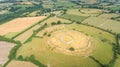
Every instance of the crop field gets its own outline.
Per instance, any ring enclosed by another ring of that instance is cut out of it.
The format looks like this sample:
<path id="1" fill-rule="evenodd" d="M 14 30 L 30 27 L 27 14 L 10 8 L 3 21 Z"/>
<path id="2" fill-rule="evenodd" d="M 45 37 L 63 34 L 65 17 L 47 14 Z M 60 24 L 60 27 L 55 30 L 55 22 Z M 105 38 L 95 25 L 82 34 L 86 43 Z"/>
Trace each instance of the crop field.
<path id="1" fill-rule="evenodd" d="M 38 16 L 43 12 L 40 10 L 36 11 L 34 11 L 27 15 L 28 16 L 34 16 L 32 17 L 37 16 Z"/>
<path id="2" fill-rule="evenodd" d="M 109 19 L 97 17 L 92 17 L 88 18 L 81 23 L 86 23 L 94 26 L 99 27 L 106 30 L 111 30 L 113 32 L 120 33 L 119 27 L 120 25 L 119 21 L 117 21 Z M 91 21 L 91 19 L 92 19 L 92 20 Z"/>
<path id="3" fill-rule="evenodd" d="M 44 37 L 40 38 L 33 37 L 31 42 L 29 42 L 23 45 L 18 49 L 17 53 L 17 57 L 19 57 L 21 54 L 24 57 L 29 57 L 30 55 L 34 55 L 36 59 L 37 59 L 42 63 L 48 66 L 57 67 L 71 67 L 75 66 L 80 67 L 78 66 L 87 67 L 100 67 L 99 64 L 92 59 L 87 56 L 91 56 L 93 57 L 99 61 L 103 64 L 108 64 L 111 59 L 112 61 L 113 56 L 112 45 L 110 45 L 110 41 L 112 43 L 116 43 L 115 38 L 112 34 L 108 33 L 98 29 L 91 27 L 83 25 L 76 24 L 72 24 L 68 25 L 63 24 L 61 25 L 57 25 L 46 28 L 39 32 L 36 36 L 42 36 Z M 109 40 L 105 42 L 100 41 L 103 39 Z M 44 33 L 47 32 L 45 35 L 41 35 L 41 33 Z M 105 53 L 102 52 L 104 51 Z M 92 31 L 93 30 L 95 31 Z M 60 58 L 62 59 L 59 59 Z"/>
<path id="4" fill-rule="evenodd" d="M 29 62 L 21 61 L 13 60 L 5 67 L 39 67 L 35 65 L 33 63 Z"/>
<path id="5" fill-rule="evenodd" d="M 87 17 L 75 15 L 69 14 L 65 14 L 61 16 L 63 18 L 74 21 L 80 22 L 86 19 Z"/>
<path id="6" fill-rule="evenodd" d="M 0 0 L 0 54 L 0 67 L 120 67 L 120 44 L 119 46 L 120 40 L 120 18 L 119 11 L 115 11 L 120 7 L 115 7 L 114 3 L 107 3 L 107 2 L 102 5 L 101 1 L 97 6 L 97 2 L 92 4 L 88 4 L 88 0 L 84 2 L 83 0 L 79 1 L 78 0 L 72 1 L 62 0 L 64 1 L 58 0 L 34 0 L 32 1 L 28 0 L 27 2 L 22 1 L 18 2 L 16 1 L 13 3 L 8 3 L 10 6 L 7 5 L 7 3 L 4 4 Z"/>
<path id="7" fill-rule="evenodd" d="M 49 1 L 43 1 L 44 4 L 42 6 L 45 8 L 53 8 L 54 7 L 53 2 Z"/>
<path id="8" fill-rule="evenodd" d="M 71 8 L 77 5 L 71 2 L 65 2 L 59 1 L 55 3 L 56 7 L 63 6 L 66 8 Z"/>
<path id="9" fill-rule="evenodd" d="M 112 14 L 110 14 L 104 13 L 102 14 L 98 17 L 109 19 L 114 18 L 120 16 L 117 14 L 112 13 L 114 14 L 110 13 Z"/>
<path id="10" fill-rule="evenodd" d="M 85 9 L 71 9 L 67 10 L 67 14 L 71 14 L 76 15 L 89 17 L 87 16 L 97 16 L 103 12 L 102 10 L 96 9 L 87 9 L 83 8 Z"/>
<path id="11" fill-rule="evenodd" d="M 16 44 L 11 43 L 2 41 L 0 41 L 0 67 L 4 65 L 8 60 L 8 56 L 10 51 Z"/>
<path id="12" fill-rule="evenodd" d="M 45 16 L 41 16 L 39 17 L 30 17 L 22 18 L 18 18 L 8 22 L 9 23 L 7 23 L 0 25 L 0 32 L 1 30 L 0 35 L 4 35 L 12 32 L 20 32 L 25 29 L 37 22 L 43 19 L 44 17 L 45 19 Z M 29 20 L 29 21 L 28 22 L 28 20 Z"/>
<path id="13" fill-rule="evenodd" d="M 61 13 L 61 11 L 53 11 L 55 12 L 50 12 L 56 15 L 60 15 Z"/>
<path id="14" fill-rule="evenodd" d="M 48 19 L 41 23 L 42 25 L 46 23 L 49 25 L 51 25 L 52 21 L 53 22 L 57 23 L 59 21 L 63 21 L 60 23 L 71 23 L 71 21 L 65 19 L 54 17 L 52 17 Z"/>

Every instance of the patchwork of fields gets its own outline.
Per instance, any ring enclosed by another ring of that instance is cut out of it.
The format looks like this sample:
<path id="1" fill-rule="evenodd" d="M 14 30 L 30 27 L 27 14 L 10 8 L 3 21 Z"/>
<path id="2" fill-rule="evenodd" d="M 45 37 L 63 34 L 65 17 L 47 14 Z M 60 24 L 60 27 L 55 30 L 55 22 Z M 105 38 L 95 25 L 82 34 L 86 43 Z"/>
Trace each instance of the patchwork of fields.
<path id="1" fill-rule="evenodd" d="M 106 30 L 111 30 L 113 32 L 120 33 L 120 29 L 118 27 L 120 26 L 120 22 L 113 20 L 104 18 L 96 17 L 91 17 L 89 18 L 82 22 L 82 23 L 86 23 L 94 26 L 99 27 Z"/>
<path id="2" fill-rule="evenodd" d="M 6 23 L 0 25 L 0 36 L 2 36 L 6 38 L 7 39 L 1 38 L 2 39 L 6 41 L 7 41 L 8 38 L 8 42 L 0 41 L 0 50 L 1 48 L 0 55 L 0 67 L 4 64 L 9 60 L 8 57 L 10 50 L 17 44 L 9 43 L 13 40 L 17 42 L 19 46 L 20 47 L 15 47 L 13 52 L 15 55 L 13 60 L 13 58 L 8 62 L 6 67 L 100 67 L 113 65 L 113 67 L 120 67 L 120 57 L 117 52 L 116 46 L 120 45 L 118 44 L 117 43 L 115 34 L 111 34 L 109 31 L 114 32 L 112 33 L 120 33 L 120 28 L 119 30 L 120 22 L 111 18 L 115 18 L 120 16 L 116 14 L 110 14 L 104 13 L 104 11 L 99 9 L 95 9 L 85 8 L 82 9 L 80 8 L 76 9 L 68 9 L 65 14 L 62 15 L 62 10 L 60 11 L 56 11 L 49 13 L 48 11 L 48 14 L 56 14 L 53 16 L 47 16 L 29 17 L 17 18 L 13 20 Z M 71 8 L 71 7 L 76 4 L 72 4 L 68 3 L 68 5 L 63 5 L 67 8 Z M 36 13 L 41 11 L 36 11 L 29 14 L 30 15 L 36 15 Z M 65 3 L 55 3 L 59 5 L 58 6 L 63 4 Z M 43 5 L 43 7 L 49 8 L 49 4 L 48 6 Z M 102 29 L 98 29 L 98 27 L 100 28 Z M 47 1 L 46 4 L 48 4 Z"/>
<path id="3" fill-rule="evenodd" d="M 53 49 L 51 48 L 44 43 L 46 43 L 46 39 L 44 42 L 44 37 L 42 38 L 33 38 L 31 42 L 25 44 L 19 49 L 17 53 L 17 57 L 21 55 L 24 57 L 28 57 L 33 54 L 34 54 L 37 59 L 44 64 L 47 65 L 49 64 L 50 66 L 55 67 L 59 66 L 60 67 L 65 67 L 70 66 L 68 67 L 77 66 L 87 67 L 90 66 L 99 67 L 99 65 L 94 61 L 87 57 L 84 57 L 80 55 L 78 56 L 73 56 L 64 54 L 60 52 L 56 52 L 56 51 L 54 52 L 55 49 L 51 50 Z M 91 55 L 92 56 L 94 57 L 102 63 L 105 64 L 109 63 L 110 59 L 111 61 L 113 56 L 112 46 L 108 43 L 110 42 L 104 42 L 104 44 L 101 40 L 105 38 L 106 39 L 110 41 L 111 42 L 115 43 L 115 39 L 114 36 L 108 33 L 92 27 L 88 27 L 83 25 L 73 24 L 69 25 L 65 25 L 65 29 L 74 29 L 80 31 L 84 32 L 82 33 L 87 33 L 90 37 L 91 35 L 93 42 L 94 40 L 94 45 L 96 45 L 96 46 Z M 53 26 L 56 30 L 57 29 L 56 27 L 63 27 L 61 26 L 55 26 L 55 27 Z M 56 31 L 55 30 L 51 28 L 47 28 L 47 29 L 51 29 L 52 32 L 52 30 Z M 98 34 L 101 32 L 103 34 Z M 89 64 L 86 62 L 90 62 Z M 95 30 L 93 31 L 90 30 Z M 104 51 L 105 53 L 102 52 Z M 56 61 L 54 62 L 51 61 Z M 46 35 L 45 37 L 47 37 Z M 69 66 L 68 64 L 69 62 Z M 62 59 L 59 59 L 60 58 Z M 82 62 L 79 62 L 80 61 Z"/>
<path id="4" fill-rule="evenodd" d="M 7 23 L 0 25 L 0 32 L 1 30 L 0 35 L 4 35 L 12 32 L 20 32 L 25 29 L 29 27 L 35 23 L 43 19 L 44 17 L 45 19 L 45 16 L 42 16 L 38 17 L 33 17 L 19 18 L 15 19 Z"/>

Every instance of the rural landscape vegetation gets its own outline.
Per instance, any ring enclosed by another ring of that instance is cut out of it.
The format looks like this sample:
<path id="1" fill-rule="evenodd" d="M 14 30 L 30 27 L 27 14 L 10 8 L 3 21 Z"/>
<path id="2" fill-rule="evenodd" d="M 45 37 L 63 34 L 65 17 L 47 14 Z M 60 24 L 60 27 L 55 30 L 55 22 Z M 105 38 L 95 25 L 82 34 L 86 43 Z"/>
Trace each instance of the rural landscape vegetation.
<path id="1" fill-rule="evenodd" d="M 0 67 L 120 67 L 120 0 L 0 0 Z"/>

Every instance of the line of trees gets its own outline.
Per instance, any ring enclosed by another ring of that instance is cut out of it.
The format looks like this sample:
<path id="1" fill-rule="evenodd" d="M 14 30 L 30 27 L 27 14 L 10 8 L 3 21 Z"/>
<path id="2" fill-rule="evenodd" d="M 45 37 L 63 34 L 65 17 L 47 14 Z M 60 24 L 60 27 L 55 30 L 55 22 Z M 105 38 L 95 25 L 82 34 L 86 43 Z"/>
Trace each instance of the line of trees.
<path id="1" fill-rule="evenodd" d="M 2 66 L 5 67 L 6 67 L 9 62 L 16 57 L 16 53 L 19 48 L 22 44 L 18 41 L 12 40 L 14 39 L 7 38 L 3 36 L 0 36 L 0 41 L 4 41 L 14 43 L 17 45 L 11 49 L 8 57 L 10 59 Z"/>
<path id="2" fill-rule="evenodd" d="M 22 58 L 24 57 L 21 55 L 17 58 L 17 60 L 24 61 L 29 61 L 36 65 L 40 67 L 48 67 L 37 60 L 36 59 L 34 55 L 32 55 L 29 57 Z"/>

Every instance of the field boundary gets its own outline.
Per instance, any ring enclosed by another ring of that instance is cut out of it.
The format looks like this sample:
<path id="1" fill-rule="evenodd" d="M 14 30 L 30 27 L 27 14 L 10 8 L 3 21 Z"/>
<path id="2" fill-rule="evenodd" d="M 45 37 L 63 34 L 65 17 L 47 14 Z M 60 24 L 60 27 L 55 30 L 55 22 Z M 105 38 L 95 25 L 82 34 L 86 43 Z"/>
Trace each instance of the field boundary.
<path id="1" fill-rule="evenodd" d="M 15 38 L 28 30 L 32 28 L 36 25 L 39 24 L 50 17 L 49 15 L 47 18 L 45 18 L 42 20 L 36 23 L 22 31 L 10 39 L 15 39 Z"/>

